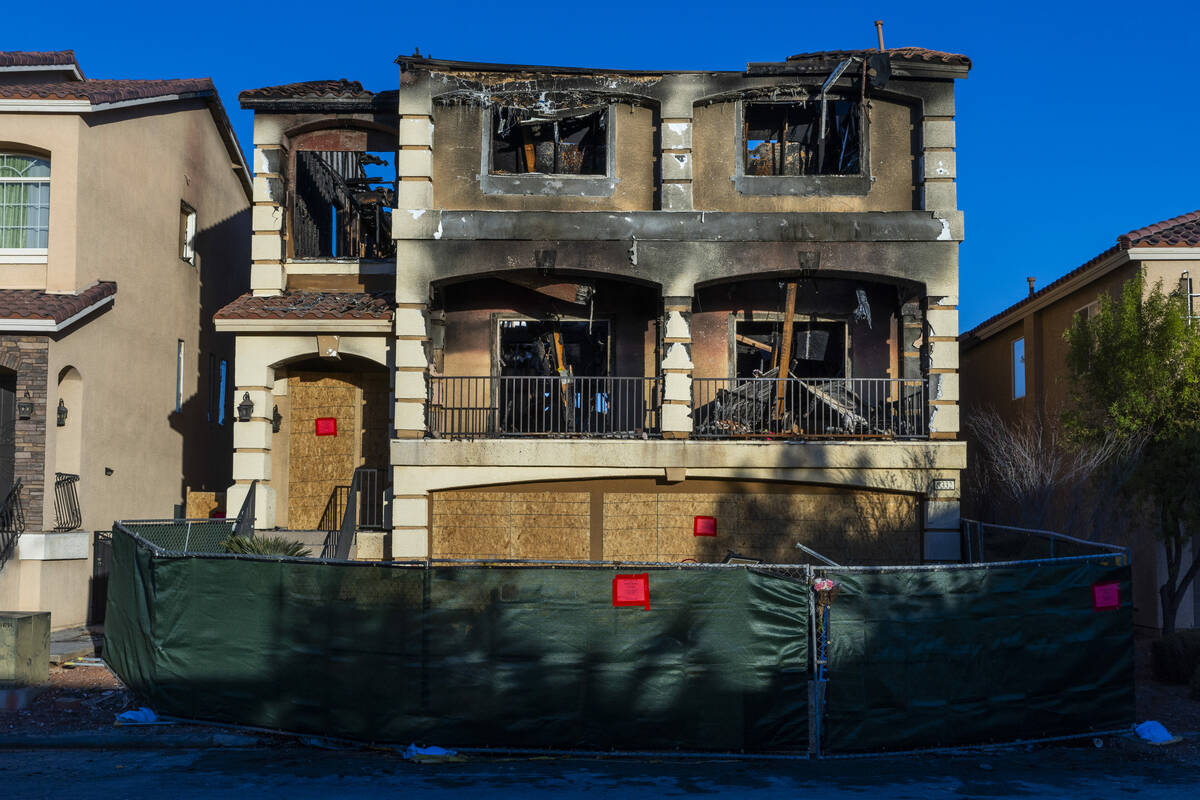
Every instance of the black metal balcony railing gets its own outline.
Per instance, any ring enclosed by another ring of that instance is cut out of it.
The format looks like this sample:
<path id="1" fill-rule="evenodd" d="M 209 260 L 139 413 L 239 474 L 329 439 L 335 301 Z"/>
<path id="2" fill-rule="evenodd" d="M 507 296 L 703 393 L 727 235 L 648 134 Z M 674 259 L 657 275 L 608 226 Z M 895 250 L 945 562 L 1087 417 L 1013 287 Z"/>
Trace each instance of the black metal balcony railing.
<path id="1" fill-rule="evenodd" d="M 428 423 L 431 435 L 438 438 L 488 438 L 512 436 L 572 436 L 594 438 L 632 438 L 656 435 L 659 431 L 659 410 L 661 403 L 661 379 L 637 377 L 586 377 L 503 376 L 499 377 L 433 377 L 429 382 Z"/>
<path id="2" fill-rule="evenodd" d="M 59 532 L 72 531 L 77 529 L 81 526 L 82 518 L 77 489 L 79 478 L 78 474 L 56 473 L 55 480 L 55 512 L 56 522 L 54 530 Z"/>
<path id="3" fill-rule="evenodd" d="M 736 380 L 703 378 L 693 380 L 693 438 L 923 438 L 929 434 L 926 381 L 884 378 L 815 379 L 760 377 Z"/>

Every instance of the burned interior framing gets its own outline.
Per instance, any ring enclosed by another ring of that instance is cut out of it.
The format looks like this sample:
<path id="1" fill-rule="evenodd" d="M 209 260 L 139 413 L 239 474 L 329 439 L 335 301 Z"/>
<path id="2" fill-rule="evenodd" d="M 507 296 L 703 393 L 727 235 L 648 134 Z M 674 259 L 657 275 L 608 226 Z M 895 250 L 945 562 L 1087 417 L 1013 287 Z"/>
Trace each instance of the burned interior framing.
<path id="1" fill-rule="evenodd" d="M 294 258 L 333 258 L 382 259 L 394 256 L 395 249 L 391 231 L 391 215 L 395 200 L 395 173 L 387 154 L 361 151 L 317 150 L 301 150 L 296 153 L 292 213 L 292 244 Z"/>
<path id="2" fill-rule="evenodd" d="M 863 130 L 861 105 L 856 101 L 842 99 L 827 101 L 823 98 L 787 102 L 745 102 L 743 107 L 744 172 L 749 176 L 856 175 L 862 173 Z"/>
<path id="3" fill-rule="evenodd" d="M 514 106 L 495 106 L 492 114 L 490 160 L 490 173 L 497 175 L 532 173 L 559 175 L 607 175 L 609 170 L 607 154 L 610 108 L 575 110 L 546 113 Z"/>

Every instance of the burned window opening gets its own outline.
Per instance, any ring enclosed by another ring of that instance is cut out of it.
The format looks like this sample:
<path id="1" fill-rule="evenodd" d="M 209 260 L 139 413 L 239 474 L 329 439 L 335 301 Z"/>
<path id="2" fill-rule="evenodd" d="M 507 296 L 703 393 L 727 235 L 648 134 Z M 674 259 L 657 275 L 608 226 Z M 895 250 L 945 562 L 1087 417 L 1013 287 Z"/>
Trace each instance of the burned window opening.
<path id="1" fill-rule="evenodd" d="M 604 377 L 609 376 L 609 324 L 607 320 L 578 321 L 549 321 L 504 319 L 499 323 L 499 367 L 501 376 L 549 376 L 556 377 L 565 375 Z"/>
<path id="2" fill-rule="evenodd" d="M 380 259 L 392 257 L 395 251 L 391 233 L 391 211 L 396 197 L 392 154 L 357 151 L 299 151 L 296 155 L 295 189 L 292 220 L 293 255 L 297 258 L 351 258 Z"/>
<path id="3" fill-rule="evenodd" d="M 852 101 L 828 99 L 823 103 L 817 98 L 788 103 L 746 103 L 744 113 L 745 175 L 761 176 L 861 175 L 861 154 L 862 144 L 860 103 Z M 825 111 L 824 137 L 821 130 L 821 113 L 823 107 Z"/>
<path id="4" fill-rule="evenodd" d="M 847 323 L 840 321 L 816 320 L 796 320 L 793 326 L 789 373 L 793 377 L 804 379 L 816 378 L 827 379 L 848 377 L 849 355 L 847 341 Z M 736 378 L 743 379 L 778 373 L 778 359 L 782 351 L 781 342 L 784 324 L 780 321 L 763 321 L 737 320 L 735 330 L 736 352 Z"/>
<path id="5" fill-rule="evenodd" d="M 493 108 L 490 173 L 498 175 L 537 173 L 552 175 L 607 175 L 607 144 L 608 110 L 603 109 L 581 114 L 550 116 L 528 109 L 507 106 Z"/>

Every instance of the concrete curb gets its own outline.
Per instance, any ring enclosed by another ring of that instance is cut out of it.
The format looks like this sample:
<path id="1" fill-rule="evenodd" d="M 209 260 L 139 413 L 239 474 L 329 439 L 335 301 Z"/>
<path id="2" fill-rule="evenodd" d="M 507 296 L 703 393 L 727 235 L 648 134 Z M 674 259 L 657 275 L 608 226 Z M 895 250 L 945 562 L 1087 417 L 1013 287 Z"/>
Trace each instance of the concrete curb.
<path id="1" fill-rule="evenodd" d="M 252 747 L 263 746 L 267 742 L 264 737 L 227 733 L 183 733 L 140 730 L 127 730 L 115 729 L 111 731 L 41 735 L 0 735 L 0 751 L 11 750 L 74 749 L 194 749 Z"/>

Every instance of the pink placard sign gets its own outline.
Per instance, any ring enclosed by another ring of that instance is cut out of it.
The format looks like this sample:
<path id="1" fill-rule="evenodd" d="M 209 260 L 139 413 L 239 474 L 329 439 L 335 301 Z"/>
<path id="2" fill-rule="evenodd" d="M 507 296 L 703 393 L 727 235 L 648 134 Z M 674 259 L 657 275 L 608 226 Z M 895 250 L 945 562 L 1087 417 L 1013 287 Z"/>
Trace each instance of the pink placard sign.
<path id="1" fill-rule="evenodd" d="M 628 575 L 617 575 L 613 577 L 612 591 L 613 607 L 619 607 L 630 606 L 643 608 L 649 611 L 650 605 L 649 600 L 648 573 Z"/>
<path id="2" fill-rule="evenodd" d="M 1115 582 L 1094 583 L 1092 587 L 1093 601 L 1093 610 L 1099 611 L 1120 609 L 1120 584 Z"/>

